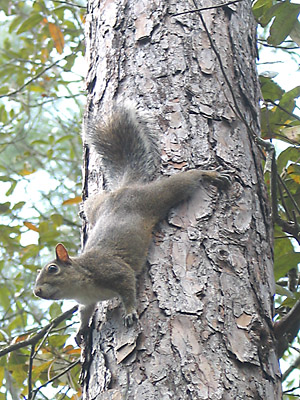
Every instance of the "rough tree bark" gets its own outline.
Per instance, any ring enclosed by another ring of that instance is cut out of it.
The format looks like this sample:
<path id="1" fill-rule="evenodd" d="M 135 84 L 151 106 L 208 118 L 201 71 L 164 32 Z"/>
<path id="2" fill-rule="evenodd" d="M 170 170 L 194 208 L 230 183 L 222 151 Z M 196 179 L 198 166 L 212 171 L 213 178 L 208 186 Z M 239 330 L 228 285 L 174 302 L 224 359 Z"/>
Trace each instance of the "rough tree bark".
<path id="1" fill-rule="evenodd" d="M 217 2 L 178 0 L 89 0 L 86 24 L 88 108 L 92 103 L 99 113 L 106 113 L 116 99 L 120 102 L 129 98 L 151 112 L 161 132 L 162 156 L 161 174 L 168 175 L 182 169 L 195 168 L 210 169 L 218 166 L 234 168 L 236 172 L 233 184 L 227 192 L 220 192 L 210 185 L 199 191 L 188 201 L 171 212 L 167 221 L 162 222 L 154 236 L 148 259 L 149 264 L 138 283 L 138 303 L 139 323 L 131 329 L 124 328 L 121 317 L 123 310 L 117 300 L 100 304 L 94 320 L 92 341 L 83 355 L 84 399 L 277 399 L 281 398 L 280 373 L 274 347 L 272 316 L 274 285 L 272 270 L 272 226 L 263 180 L 259 151 L 253 139 L 253 134 L 259 134 L 259 87 L 255 65 L 255 25 L 251 12 L 251 1 L 246 0 L 234 4 L 221 0 Z M 85 156 L 84 196 L 103 189 L 99 159 L 87 150 Z M 208 6 L 215 6 L 199 12 L 182 13 Z"/>

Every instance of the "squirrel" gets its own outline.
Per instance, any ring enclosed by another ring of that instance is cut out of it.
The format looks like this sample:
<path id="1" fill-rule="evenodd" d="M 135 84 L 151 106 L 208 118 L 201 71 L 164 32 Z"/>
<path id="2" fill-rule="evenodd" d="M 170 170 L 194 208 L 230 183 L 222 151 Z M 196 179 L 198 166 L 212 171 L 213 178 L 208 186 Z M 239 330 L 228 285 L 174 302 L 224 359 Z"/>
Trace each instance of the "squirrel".
<path id="1" fill-rule="evenodd" d="M 53 300 L 66 299 L 75 299 L 79 304 L 80 324 L 75 340 L 80 345 L 84 339 L 97 302 L 119 296 L 125 308 L 125 326 L 131 326 L 138 318 L 136 307 L 136 278 L 141 273 L 146 262 L 148 249 L 152 239 L 152 233 L 157 223 L 166 217 L 170 209 L 188 198 L 199 188 L 201 181 L 208 181 L 222 188 L 226 188 L 231 183 L 230 170 L 220 172 L 219 169 L 206 171 L 196 169 L 177 173 L 160 179 L 154 179 L 159 163 L 158 139 L 148 126 L 147 121 L 139 112 L 129 109 L 124 106 L 118 106 L 106 122 L 93 119 L 86 126 L 87 145 L 93 148 L 101 156 L 104 175 L 109 190 L 91 197 L 84 202 L 84 210 L 89 226 L 88 238 L 82 253 L 77 257 L 70 257 L 66 248 L 60 243 L 55 247 L 56 258 L 45 266 L 39 273 L 35 283 L 34 294 L 40 298 Z"/>

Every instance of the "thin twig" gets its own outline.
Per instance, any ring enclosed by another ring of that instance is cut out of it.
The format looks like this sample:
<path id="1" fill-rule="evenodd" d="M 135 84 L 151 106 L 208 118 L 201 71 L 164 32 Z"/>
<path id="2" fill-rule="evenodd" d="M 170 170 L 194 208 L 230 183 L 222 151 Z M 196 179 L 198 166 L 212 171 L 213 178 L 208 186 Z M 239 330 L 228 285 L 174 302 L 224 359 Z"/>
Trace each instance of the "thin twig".
<path id="1" fill-rule="evenodd" d="M 203 8 L 186 11 L 170 15 L 173 16 L 171 17 L 187 14 L 192 13 L 199 12 L 212 9 L 221 8 L 243 1 L 244 0 L 237 0 L 233 1 L 230 1 L 227 3 L 217 5 L 213 6 L 203 7 Z"/>
<path id="2" fill-rule="evenodd" d="M 32 396 L 32 376 L 33 362 L 35 355 L 35 345 L 34 343 L 31 347 L 31 351 L 30 356 L 28 370 L 28 400 L 31 400 Z"/>
<path id="3" fill-rule="evenodd" d="M 283 111 L 287 114 L 291 116 L 297 120 L 300 121 L 300 117 L 295 114 L 291 112 L 290 112 L 283 107 L 279 104 L 277 104 L 273 101 L 270 99 L 265 99 L 265 102 L 268 102 L 279 108 L 279 109 Z"/>
<path id="4" fill-rule="evenodd" d="M 66 1 L 58 0 L 54 0 L 55 3 L 65 4 L 70 6 L 75 7 L 86 9 L 86 8 L 87 7 L 83 6 L 73 3 L 71 3 Z"/>
<path id="5" fill-rule="evenodd" d="M 53 324 L 50 324 L 50 325 L 42 340 L 41 341 L 34 354 L 34 358 L 35 357 L 47 339 L 50 333 L 53 328 Z"/>

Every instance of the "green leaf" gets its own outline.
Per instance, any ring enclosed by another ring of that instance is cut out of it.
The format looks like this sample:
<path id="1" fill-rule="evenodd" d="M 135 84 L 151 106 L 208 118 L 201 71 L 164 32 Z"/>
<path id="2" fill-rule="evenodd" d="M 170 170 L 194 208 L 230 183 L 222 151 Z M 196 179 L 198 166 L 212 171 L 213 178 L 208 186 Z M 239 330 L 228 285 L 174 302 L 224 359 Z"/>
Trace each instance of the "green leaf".
<path id="1" fill-rule="evenodd" d="M 12 211 L 13 209 L 13 211 L 21 209 L 26 203 L 27 202 L 21 201 L 17 203 L 13 206 Z"/>
<path id="2" fill-rule="evenodd" d="M 282 4 L 275 1 L 271 7 L 265 9 L 264 13 L 260 19 L 259 18 L 259 22 L 263 27 L 267 26 L 275 15 L 277 8 Z"/>
<path id="3" fill-rule="evenodd" d="M 62 347 L 65 343 L 66 341 L 69 337 L 69 335 L 55 334 L 52 335 L 48 337 L 50 338 L 48 340 L 50 345 L 57 347 Z"/>
<path id="4" fill-rule="evenodd" d="M 24 322 L 27 323 L 24 321 L 24 317 L 26 316 L 25 312 L 24 315 L 17 315 L 8 326 L 9 330 L 11 331 L 18 328 L 20 329 L 24 329 Z"/>
<path id="5" fill-rule="evenodd" d="M 274 237 L 276 238 L 275 242 L 274 251 L 274 259 L 276 259 L 282 255 L 294 251 L 294 249 L 290 239 L 286 236 L 282 236 L 282 232 L 281 228 L 277 225 L 275 223 L 274 230 Z"/>
<path id="6" fill-rule="evenodd" d="M 15 17 L 12 21 L 9 27 L 9 33 L 12 33 L 15 29 L 16 27 L 20 25 L 23 20 L 23 16 L 21 15 L 19 15 Z"/>
<path id="7" fill-rule="evenodd" d="M 0 304 L 3 308 L 4 309 L 8 311 L 9 307 L 10 309 L 9 290 L 6 285 L 2 285 L 1 283 L 0 288 Z"/>
<path id="8" fill-rule="evenodd" d="M 277 46 L 282 43 L 293 29 L 297 21 L 300 10 L 300 5 L 295 4 L 288 2 L 283 2 L 279 4 L 274 13 L 275 14 L 275 18 L 270 28 L 270 35 L 267 41 L 272 45 Z"/>
<path id="9" fill-rule="evenodd" d="M 292 112 L 295 106 L 295 101 L 300 95 L 300 86 L 296 86 L 296 87 L 288 91 L 283 94 L 281 99 L 279 103 L 280 106 L 290 112 Z M 291 118 L 291 116 L 287 116 L 290 118 Z"/>
<path id="10" fill-rule="evenodd" d="M 48 139 L 50 144 L 54 144 L 55 140 L 55 137 L 52 135 L 48 135 Z"/>
<path id="11" fill-rule="evenodd" d="M 39 253 L 39 246 L 34 244 L 32 244 L 25 246 L 23 249 L 21 260 L 23 264 L 25 264 L 25 261 L 32 258 L 36 257 Z M 32 268 L 32 266 L 30 265 L 24 265 L 24 267 L 34 271 L 35 269 L 36 271 L 36 267 Z"/>
<path id="12" fill-rule="evenodd" d="M 281 99 L 282 95 L 285 93 L 283 89 L 276 83 L 271 79 L 271 78 L 260 75 L 259 77 L 261 85 L 262 95 L 263 93 L 263 98 L 266 100 L 270 99 L 274 102 L 279 99 Z"/>
<path id="13" fill-rule="evenodd" d="M 300 22 L 297 20 L 293 28 L 290 33 L 290 36 L 293 41 L 299 46 L 300 46 Z"/>
<path id="14" fill-rule="evenodd" d="M 5 368 L 1 366 L 0 367 L 0 387 L 2 387 L 2 383 L 4 378 L 5 370 Z"/>
<path id="15" fill-rule="evenodd" d="M 74 135 L 68 135 L 64 136 L 60 138 L 57 140 L 56 141 L 57 144 L 60 143 L 71 140 L 74 138 Z"/>
<path id="16" fill-rule="evenodd" d="M 299 158 L 299 148 L 292 146 L 290 146 L 285 150 L 281 152 L 277 159 L 277 169 L 280 175 L 282 173 L 284 169 L 286 169 L 289 163 L 292 162 L 296 162 Z"/>
<path id="17" fill-rule="evenodd" d="M 59 214 L 55 213 L 57 214 L 52 214 L 50 218 L 53 223 L 55 227 L 61 226 L 63 223 L 63 216 Z"/>
<path id="18" fill-rule="evenodd" d="M 275 131 L 280 132 L 282 127 L 292 124 L 293 122 L 298 123 L 297 119 L 291 115 L 294 109 L 296 104 L 296 100 L 300 94 L 300 87 L 298 86 L 283 94 L 282 98 L 280 100 L 278 107 L 274 106 L 275 111 L 272 116 L 272 122 L 276 128 Z"/>
<path id="19" fill-rule="evenodd" d="M 2 85 L 4 86 L 0 87 L 0 95 L 4 95 L 9 93 L 10 92 L 10 88 L 6 85 Z"/>
<path id="20" fill-rule="evenodd" d="M 9 15 L 10 14 L 8 10 L 8 6 L 10 9 L 10 5 L 7 0 L 0 0 L 0 9 L 4 11 L 6 15 Z"/>
<path id="21" fill-rule="evenodd" d="M 40 14 L 39 13 L 35 13 L 30 17 L 28 18 L 22 23 L 17 32 L 17 34 L 20 34 L 29 30 L 35 27 L 36 27 L 36 25 L 42 21 L 44 17 Z"/>
<path id="22" fill-rule="evenodd" d="M 287 170 L 288 174 L 288 176 L 291 178 L 299 185 L 300 185 L 300 164 L 292 163 L 288 166 Z"/>
<path id="23" fill-rule="evenodd" d="M 62 310 L 60 304 L 56 302 L 53 302 L 50 307 L 49 312 L 52 319 L 56 318 L 57 317 L 61 314 L 62 314 Z"/>
<path id="24" fill-rule="evenodd" d="M 253 13 L 256 19 L 262 26 L 266 26 L 270 21 L 270 19 L 273 17 L 268 15 L 268 11 L 270 10 L 274 3 L 274 1 L 272 0 L 260 0 L 256 1 L 252 8 Z"/>
<path id="25" fill-rule="evenodd" d="M 293 297 L 289 297 L 287 296 L 285 300 L 281 303 L 281 307 L 287 307 L 292 308 L 296 303 L 299 299 L 299 295 L 300 293 L 297 292 L 292 294 L 294 295 Z"/>
<path id="26" fill-rule="evenodd" d="M 53 151 L 54 153 L 53 149 L 49 149 L 47 152 L 47 155 L 48 159 L 51 159 L 53 155 Z"/>
<path id="27" fill-rule="evenodd" d="M 17 181 L 13 181 L 11 184 L 11 186 L 7 191 L 5 194 L 6 196 L 10 196 L 13 192 L 16 187 L 17 183 Z"/>
<path id="28" fill-rule="evenodd" d="M 67 5 L 62 5 L 64 6 L 55 7 L 57 8 L 53 9 L 53 13 L 59 18 L 63 21 L 64 20 L 65 10 L 71 10 L 72 12 L 72 7 Z"/>
<path id="29" fill-rule="evenodd" d="M 45 88 L 38 85 L 30 85 L 30 89 L 32 92 L 41 93 L 45 92 Z"/>
<path id="30" fill-rule="evenodd" d="M 50 224 L 46 221 L 41 222 L 39 225 L 39 229 L 38 227 L 40 234 L 48 233 L 46 232 L 48 232 L 50 228 Z"/>
<path id="31" fill-rule="evenodd" d="M 35 382 L 36 381 L 40 379 L 42 380 L 41 374 L 46 371 L 48 371 L 48 368 L 50 368 L 53 362 L 52 360 L 44 362 L 41 364 L 36 366 L 37 363 L 35 363 L 33 368 L 32 373 Z"/>
<path id="32" fill-rule="evenodd" d="M 42 145 L 47 144 L 48 144 L 48 142 L 44 140 L 40 139 L 36 140 L 35 140 L 30 143 L 33 147 L 34 145 L 39 144 L 44 144 Z"/>
<path id="33" fill-rule="evenodd" d="M 295 123 L 295 125 L 287 128 L 284 128 L 281 130 L 281 134 L 286 138 L 288 142 L 292 141 L 295 143 L 296 143 L 300 142 L 300 125 L 296 125 Z"/>
<path id="34" fill-rule="evenodd" d="M 0 181 L 5 182 L 10 182 L 11 181 L 11 177 L 7 176 L 2 176 L 4 175 L 0 176 Z"/>
<path id="35" fill-rule="evenodd" d="M 8 120 L 8 116 L 4 105 L 1 105 L 0 108 L 0 119 L 3 124 L 6 124 Z"/>
<path id="36" fill-rule="evenodd" d="M 292 115 L 296 104 L 296 100 L 300 97 L 300 87 L 298 86 L 287 92 L 285 92 L 275 83 L 269 78 L 260 76 L 261 86 L 263 96 L 266 101 L 271 101 L 275 104 L 271 107 L 269 106 L 263 107 L 261 113 L 261 117 L 262 137 L 276 137 L 277 133 L 281 135 L 281 139 L 286 134 L 282 131 L 285 130 L 287 125 L 291 127 L 299 124 L 298 119 Z M 287 131 L 286 136 L 287 142 L 291 133 L 292 132 Z"/>
<path id="37" fill-rule="evenodd" d="M 10 204 L 10 202 L 6 202 L 4 203 L 0 203 L 0 213 L 2 214 L 6 214 L 10 209 L 11 202 Z"/>
<path id="38" fill-rule="evenodd" d="M 297 266 L 300 262 L 300 253 L 292 252 L 288 252 L 290 253 L 283 254 L 283 255 L 276 258 L 274 264 L 274 271 L 275 281 L 276 281 L 287 274 L 287 272 L 293 268 L 297 268 Z"/>

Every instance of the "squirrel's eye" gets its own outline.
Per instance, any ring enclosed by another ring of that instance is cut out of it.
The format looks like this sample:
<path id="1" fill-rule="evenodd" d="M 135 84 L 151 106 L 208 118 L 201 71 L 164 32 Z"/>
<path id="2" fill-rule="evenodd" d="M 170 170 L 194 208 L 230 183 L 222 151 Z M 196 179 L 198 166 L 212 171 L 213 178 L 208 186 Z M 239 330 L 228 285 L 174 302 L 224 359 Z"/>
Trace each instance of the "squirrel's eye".
<path id="1" fill-rule="evenodd" d="M 58 267 L 56 265 L 52 264 L 48 266 L 47 271 L 49 273 L 54 273 L 58 272 Z"/>

